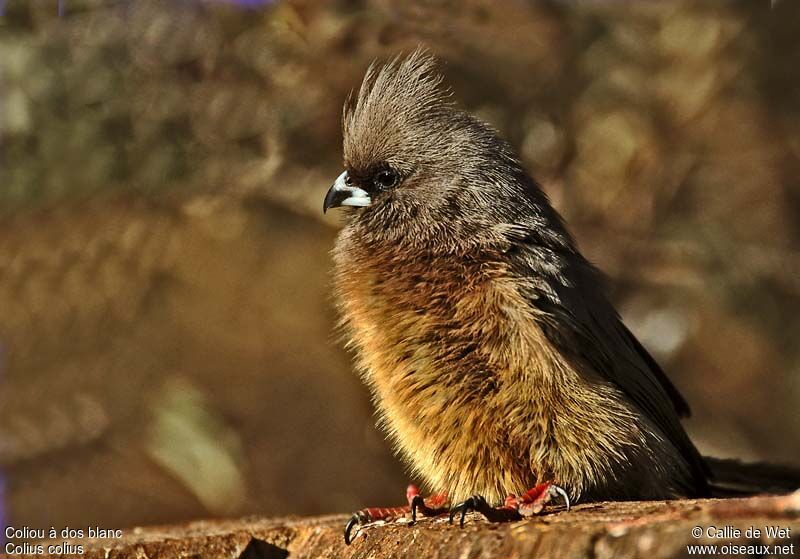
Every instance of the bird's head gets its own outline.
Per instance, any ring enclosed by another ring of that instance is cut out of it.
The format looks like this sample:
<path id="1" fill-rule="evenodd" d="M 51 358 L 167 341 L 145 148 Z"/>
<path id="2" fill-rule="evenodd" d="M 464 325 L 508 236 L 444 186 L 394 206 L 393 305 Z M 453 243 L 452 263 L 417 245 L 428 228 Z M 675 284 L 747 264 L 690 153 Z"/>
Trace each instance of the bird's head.
<path id="1" fill-rule="evenodd" d="M 442 223 L 462 223 L 491 220 L 492 216 L 514 211 L 514 204 L 522 202 L 514 191 L 524 173 L 509 147 L 492 129 L 456 107 L 448 90 L 442 87 L 434 57 L 420 49 L 405 57 L 398 57 L 383 66 L 374 64 L 370 67 L 358 92 L 351 95 L 343 109 L 344 170 L 327 193 L 322 209 L 344 206 L 354 208 L 352 219 L 374 230 L 379 229 L 389 235 L 394 231 L 407 235 L 415 231 L 431 233 Z"/>

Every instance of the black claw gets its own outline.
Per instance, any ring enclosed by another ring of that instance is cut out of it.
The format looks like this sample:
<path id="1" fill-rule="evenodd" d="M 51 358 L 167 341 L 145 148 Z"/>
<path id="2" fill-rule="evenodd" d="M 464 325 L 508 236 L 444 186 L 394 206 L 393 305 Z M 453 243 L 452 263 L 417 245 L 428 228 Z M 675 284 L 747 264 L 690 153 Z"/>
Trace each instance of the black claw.
<path id="1" fill-rule="evenodd" d="M 468 512 L 472 509 L 474 509 L 474 503 L 472 503 L 472 499 L 470 499 L 467 505 L 468 506 L 463 507 L 461 511 L 459 522 L 459 527 L 462 528 L 464 527 L 465 517 L 467 513 Z"/>
<path id="2" fill-rule="evenodd" d="M 464 502 L 461 503 L 453 506 L 450 511 L 449 516 L 449 524 L 451 524 L 452 525 L 455 514 L 460 511 L 460 508 L 464 506 Z"/>
<path id="3" fill-rule="evenodd" d="M 452 507 L 450 511 L 449 518 L 449 524 L 451 524 L 452 525 L 454 517 L 460 509 L 462 507 L 466 504 L 463 502 L 459 504 Z"/>
<path id="4" fill-rule="evenodd" d="M 456 514 L 460 514 L 459 526 L 463 528 L 466 514 L 471 511 L 480 510 L 485 503 L 485 501 L 483 497 L 479 495 L 475 495 L 461 503 L 454 506 L 450 512 L 449 522 L 451 525 Z"/>
<path id="5" fill-rule="evenodd" d="M 350 545 L 353 540 L 351 536 L 352 529 L 357 525 L 361 523 L 361 519 L 360 515 L 356 513 L 350 519 L 346 525 L 344 531 L 344 540 L 346 545 Z"/>
<path id="6" fill-rule="evenodd" d="M 416 524 L 417 513 L 417 509 L 420 508 L 425 507 L 424 499 L 421 496 L 417 495 L 413 497 L 413 498 L 410 504 L 411 512 L 411 525 Z"/>

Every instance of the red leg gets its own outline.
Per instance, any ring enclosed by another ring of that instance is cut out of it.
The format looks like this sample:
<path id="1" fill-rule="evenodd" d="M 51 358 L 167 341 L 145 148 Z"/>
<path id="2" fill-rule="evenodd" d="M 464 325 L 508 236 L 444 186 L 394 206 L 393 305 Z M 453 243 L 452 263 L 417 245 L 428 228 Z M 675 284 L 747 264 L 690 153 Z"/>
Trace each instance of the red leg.
<path id="1" fill-rule="evenodd" d="M 571 509 L 568 494 L 559 486 L 549 483 L 538 485 L 519 497 L 513 495 L 509 495 L 502 506 L 496 507 L 490 506 L 482 496 L 476 495 L 457 505 L 451 509 L 450 518 L 451 523 L 456 515 L 460 513 L 460 525 L 463 527 L 465 517 L 467 512 L 474 511 L 481 513 L 489 522 L 504 522 L 513 521 L 539 514 L 549 502 L 556 498 L 560 497 L 564 500 L 567 510 Z"/>
<path id="2" fill-rule="evenodd" d="M 353 515 L 346 525 L 344 532 L 345 543 L 349 545 L 353 540 L 351 534 L 354 527 L 381 520 L 393 520 L 404 516 L 408 513 L 412 512 L 412 522 L 416 521 L 417 511 L 424 516 L 436 516 L 448 512 L 448 498 L 442 494 L 435 494 L 427 499 L 422 498 L 417 487 L 412 484 L 407 487 L 406 496 L 409 505 L 404 506 L 380 508 L 381 507 L 366 508 L 359 511 Z"/>

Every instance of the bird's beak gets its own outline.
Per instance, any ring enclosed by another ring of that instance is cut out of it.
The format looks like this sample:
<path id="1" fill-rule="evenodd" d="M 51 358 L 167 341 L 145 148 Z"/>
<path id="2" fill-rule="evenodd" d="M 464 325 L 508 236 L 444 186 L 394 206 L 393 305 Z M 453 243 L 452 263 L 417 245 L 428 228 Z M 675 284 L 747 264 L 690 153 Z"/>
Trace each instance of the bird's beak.
<path id="1" fill-rule="evenodd" d="M 364 190 L 355 186 L 348 185 L 346 182 L 348 176 L 346 170 L 338 177 L 325 196 L 323 207 L 324 214 L 328 209 L 343 206 L 349 206 L 362 207 L 370 205 L 371 199 L 368 193 Z"/>

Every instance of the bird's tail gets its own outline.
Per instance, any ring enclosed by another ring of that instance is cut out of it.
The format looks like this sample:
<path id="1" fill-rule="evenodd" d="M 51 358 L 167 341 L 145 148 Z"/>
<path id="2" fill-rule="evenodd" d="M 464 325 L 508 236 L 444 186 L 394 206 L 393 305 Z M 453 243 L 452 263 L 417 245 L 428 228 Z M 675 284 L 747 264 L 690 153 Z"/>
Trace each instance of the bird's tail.
<path id="1" fill-rule="evenodd" d="M 787 493 L 800 489 L 800 468 L 789 466 L 761 463 L 746 463 L 733 459 L 724 459 L 704 457 L 711 471 L 711 476 L 709 483 L 713 497 L 731 497 L 742 496 L 760 493 Z"/>

